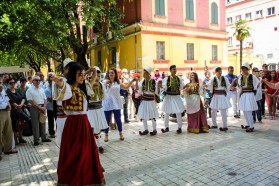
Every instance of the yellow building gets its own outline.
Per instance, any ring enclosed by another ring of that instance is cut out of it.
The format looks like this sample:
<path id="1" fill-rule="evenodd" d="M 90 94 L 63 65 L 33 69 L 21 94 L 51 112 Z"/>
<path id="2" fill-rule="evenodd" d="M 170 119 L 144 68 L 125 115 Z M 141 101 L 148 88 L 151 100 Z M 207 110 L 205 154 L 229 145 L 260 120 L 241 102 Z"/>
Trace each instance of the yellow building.
<path id="1" fill-rule="evenodd" d="M 91 66 L 98 65 L 105 71 L 112 66 L 123 69 L 124 68 L 141 71 L 142 67 L 151 66 L 160 70 L 160 72 L 169 71 L 169 66 L 175 64 L 178 71 L 184 73 L 192 68 L 202 76 L 205 66 L 208 66 L 210 70 L 217 66 L 228 67 L 227 58 L 227 34 L 225 24 L 225 2 L 221 0 L 145 0 L 128 2 L 123 0 L 119 0 L 119 5 L 124 11 L 125 15 L 124 22 L 129 25 L 123 31 L 125 36 L 124 40 L 117 42 L 112 41 L 109 47 L 96 44 L 90 47 Z"/>

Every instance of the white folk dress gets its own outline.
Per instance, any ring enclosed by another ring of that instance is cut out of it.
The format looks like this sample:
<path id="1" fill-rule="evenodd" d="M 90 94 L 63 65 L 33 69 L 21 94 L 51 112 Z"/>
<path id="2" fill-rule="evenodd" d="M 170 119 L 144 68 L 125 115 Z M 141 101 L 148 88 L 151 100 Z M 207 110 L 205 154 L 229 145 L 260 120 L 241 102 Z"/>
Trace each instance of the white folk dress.
<path id="1" fill-rule="evenodd" d="M 241 94 L 240 99 L 239 105 L 239 109 L 242 111 L 253 111 L 258 110 L 258 108 L 255 94 L 253 93 L 255 92 L 248 92 L 250 93 L 245 93 Z M 256 76 L 252 75 L 253 80 L 253 84 L 254 90 L 257 90 L 258 84 L 260 83 Z M 246 83 L 243 87 L 240 88 L 240 92 L 242 88 L 246 88 L 247 86 L 248 79 L 249 75 L 245 78 L 247 78 Z M 241 81 L 242 75 L 241 75 L 238 81 L 239 85 L 241 85 Z"/>
<path id="2" fill-rule="evenodd" d="M 98 108 L 100 109 L 88 109 L 87 113 L 88 119 L 92 128 L 94 128 L 94 132 L 97 133 L 98 133 L 103 129 L 107 129 L 108 127 L 104 112 L 103 108 Z M 86 88 L 88 96 L 90 96 L 94 95 L 94 94 L 93 89 L 91 85 L 87 80 L 86 83 Z M 94 101 L 89 100 L 89 103 L 96 102 L 101 102 L 100 97 L 99 99 L 98 95 L 95 95 L 96 96 L 96 100 Z M 103 98 L 105 97 L 105 93 L 103 90 Z M 104 90 L 103 85 L 101 88 Z"/>
<path id="3" fill-rule="evenodd" d="M 216 109 L 218 110 L 227 109 L 231 107 L 231 103 L 228 100 L 225 95 L 220 95 L 214 94 L 211 101 L 210 106 L 211 109 Z M 223 76 L 225 79 L 226 85 L 225 87 L 221 86 L 221 82 L 222 76 L 221 77 L 220 80 L 216 77 L 218 85 L 215 89 L 216 90 L 225 90 L 227 93 L 230 88 L 230 85 L 229 80 L 225 77 Z M 208 89 L 209 89 L 212 94 L 214 89 L 213 86 L 214 78 L 208 82 Z"/>
<path id="4" fill-rule="evenodd" d="M 181 113 L 186 109 L 185 106 L 184 106 L 180 95 L 165 95 L 163 100 L 162 109 L 161 107 L 162 112 L 170 114 L 175 113 Z M 167 88 L 167 85 L 168 77 L 167 77 L 163 79 L 162 83 L 162 87 L 166 92 Z M 179 77 L 180 85 L 179 90 L 182 90 L 184 85 L 183 80 L 180 78 Z"/>
<path id="5" fill-rule="evenodd" d="M 185 89 L 184 92 L 184 96 L 186 103 L 186 113 L 189 114 L 197 113 L 200 109 L 201 96 L 204 96 L 205 91 L 202 88 L 202 86 L 199 86 L 199 91 L 198 93 L 200 94 L 193 94 L 189 95 L 186 91 Z"/>
<path id="6" fill-rule="evenodd" d="M 157 109 L 155 100 L 149 100 L 151 101 L 143 100 L 142 100 L 139 107 L 137 116 L 141 119 L 145 119 L 150 120 L 148 119 L 158 118 L 159 116 L 158 109 Z M 155 88 L 156 86 L 155 92 L 151 92 L 150 90 L 149 83 L 147 83 L 147 91 L 143 91 L 142 88 L 142 86 L 144 79 L 143 80 L 139 82 L 139 88 L 138 93 L 142 95 L 143 93 L 145 94 L 152 95 L 157 94 L 158 96 L 158 91 L 157 84 L 155 81 L 156 85 Z M 152 79 L 148 80 L 151 81 L 152 81 Z"/>

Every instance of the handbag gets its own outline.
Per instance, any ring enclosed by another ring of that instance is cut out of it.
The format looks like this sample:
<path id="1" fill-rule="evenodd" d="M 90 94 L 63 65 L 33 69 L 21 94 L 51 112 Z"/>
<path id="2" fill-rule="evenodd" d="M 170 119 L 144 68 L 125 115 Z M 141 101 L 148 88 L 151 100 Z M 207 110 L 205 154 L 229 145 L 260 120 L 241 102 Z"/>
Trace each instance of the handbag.
<path id="1" fill-rule="evenodd" d="M 28 125 L 28 123 L 24 118 L 20 117 L 16 122 L 16 127 L 17 131 L 21 131 L 25 129 Z"/>
<path id="2" fill-rule="evenodd" d="M 45 113 L 40 113 L 39 122 L 41 123 L 45 123 L 46 121 L 47 116 L 46 115 Z"/>

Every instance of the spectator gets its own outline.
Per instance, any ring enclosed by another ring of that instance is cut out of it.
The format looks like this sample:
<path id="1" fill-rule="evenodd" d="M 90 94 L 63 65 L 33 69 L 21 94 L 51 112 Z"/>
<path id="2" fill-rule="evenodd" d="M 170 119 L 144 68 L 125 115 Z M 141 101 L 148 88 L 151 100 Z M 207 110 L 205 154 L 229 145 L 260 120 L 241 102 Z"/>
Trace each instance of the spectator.
<path id="1" fill-rule="evenodd" d="M 28 83 L 27 81 L 26 86 L 31 87 L 32 83 L 32 77 L 30 75 L 28 78 Z"/>
<path id="2" fill-rule="evenodd" d="M 128 118 L 128 104 L 129 90 L 127 89 L 120 89 L 120 95 L 124 97 L 125 103 L 123 105 L 124 121 L 125 123 L 129 123 L 130 122 Z M 130 80 L 130 75 L 129 77 L 128 70 L 126 69 L 122 69 L 121 82 L 125 86 L 127 86 Z"/>
<path id="3" fill-rule="evenodd" d="M 254 124 L 256 122 L 256 118 L 258 118 L 259 123 L 262 123 L 262 119 L 261 104 L 262 94 L 261 83 L 260 72 L 258 68 L 254 67 L 252 70 L 253 75 L 254 75 L 258 78 L 259 82 L 257 90 L 256 95 L 255 95 L 258 107 L 258 110 L 252 112 Z"/>
<path id="4" fill-rule="evenodd" d="M 210 91 L 207 87 L 207 84 L 209 83 L 211 76 L 211 75 L 210 71 L 205 71 L 205 78 L 203 82 L 203 85 L 206 86 L 206 89 L 204 99 L 204 105 L 205 113 L 206 117 L 212 118 L 211 117 L 211 110 L 210 105 L 212 97 L 212 95 Z M 208 116 L 207 114 L 208 112 Z"/>
<path id="5" fill-rule="evenodd" d="M 4 79 L 0 78 L 0 119 L 1 117 L 0 124 L 0 162 L 2 159 L 2 155 L 1 157 L 3 147 L 4 149 L 4 154 L 10 154 L 17 153 L 17 151 L 13 149 L 12 148 L 12 127 L 10 114 L 9 112 L 11 108 L 9 101 L 9 99 L 4 89 L 3 88 L 3 80 Z"/>
<path id="6" fill-rule="evenodd" d="M 25 100 L 25 106 L 27 106 L 28 102 L 26 99 L 26 93 L 29 88 L 27 85 L 27 81 L 25 77 L 21 77 L 23 78 L 20 78 L 20 85 L 17 89 L 21 94 L 23 99 Z"/>
<path id="7" fill-rule="evenodd" d="M 8 89 L 8 85 L 7 80 L 10 79 L 11 75 L 10 77 L 10 74 L 6 73 L 3 75 L 3 89 L 6 90 Z"/>
<path id="8" fill-rule="evenodd" d="M 157 80 L 162 78 L 161 74 L 159 73 L 159 69 L 154 69 L 154 74 L 152 78 L 153 79 L 157 82 Z"/>
<path id="9" fill-rule="evenodd" d="M 129 100 L 128 104 L 129 110 L 128 109 L 129 113 L 128 111 L 129 115 L 129 119 L 131 119 L 135 117 L 135 107 L 132 96 L 133 90 L 133 85 L 135 85 L 135 83 L 133 83 L 133 84 L 129 89 L 129 95 L 128 100 Z M 134 70 L 130 70 L 130 76 L 129 81 L 132 81 L 134 77 L 135 72 Z"/>
<path id="10" fill-rule="evenodd" d="M 276 104 L 278 96 L 278 88 L 277 90 L 269 87 L 270 86 L 266 86 L 266 96 L 268 103 L 267 102 L 268 106 L 269 115 L 271 120 L 275 119 L 276 109 Z M 273 83 L 271 84 L 276 84 L 278 82 L 277 75 L 275 70 L 272 70 L 268 78 L 268 82 Z"/>
<path id="11" fill-rule="evenodd" d="M 30 108 L 30 113 L 31 117 L 32 127 L 34 142 L 34 146 L 40 145 L 39 144 L 39 140 L 40 136 L 42 138 L 42 142 L 51 142 L 51 140 L 46 138 L 45 126 L 45 122 L 40 121 L 40 116 L 46 114 L 46 97 L 43 89 L 39 87 L 40 83 L 40 78 L 39 76 L 35 76 L 32 78 L 33 82 L 32 87 L 27 90 L 26 95 L 27 99 L 31 105 Z"/>
<path id="12" fill-rule="evenodd" d="M 9 87 L 6 91 L 7 95 L 8 95 L 10 104 L 11 106 L 11 111 L 12 127 L 14 133 L 14 137 L 16 145 L 17 145 L 20 143 L 26 143 L 22 136 L 22 132 L 23 128 L 19 128 L 17 125 L 17 121 L 20 119 L 21 115 L 21 114 L 24 110 L 24 105 L 25 101 L 19 91 L 15 89 L 15 84 L 16 82 L 14 78 L 11 78 L 7 80 L 8 85 L 9 83 Z"/>
<path id="13" fill-rule="evenodd" d="M 48 121 L 48 128 L 49 134 L 51 138 L 55 138 L 54 121 L 53 107 L 52 102 L 52 82 L 48 77 L 47 82 L 48 80 L 48 85 L 45 89 L 44 91 L 47 99 L 47 105 L 46 105 Z"/>
<path id="14" fill-rule="evenodd" d="M 39 83 L 40 88 L 44 89 L 48 86 L 46 81 L 44 80 L 44 76 L 42 72 L 37 72 L 36 75 L 40 77 L 40 85 Z"/>

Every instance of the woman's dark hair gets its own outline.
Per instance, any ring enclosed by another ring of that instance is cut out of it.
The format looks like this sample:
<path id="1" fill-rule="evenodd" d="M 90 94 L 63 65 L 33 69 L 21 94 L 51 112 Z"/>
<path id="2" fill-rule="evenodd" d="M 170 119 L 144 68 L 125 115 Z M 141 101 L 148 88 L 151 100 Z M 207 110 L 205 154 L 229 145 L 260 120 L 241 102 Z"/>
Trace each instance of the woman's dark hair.
<path id="1" fill-rule="evenodd" d="M 27 81 L 25 77 L 21 77 L 20 79 L 20 83 L 26 81 Z"/>
<path id="2" fill-rule="evenodd" d="M 196 72 L 192 72 L 189 74 L 194 74 L 194 78 L 196 83 L 200 83 L 199 82 L 198 76 Z M 190 82 L 192 82 L 191 79 Z"/>
<path id="3" fill-rule="evenodd" d="M 7 79 L 6 83 L 8 83 L 12 80 L 14 80 L 16 84 L 16 79 L 12 77 L 8 79 Z"/>
<path id="4" fill-rule="evenodd" d="M 109 73 L 110 69 L 112 72 L 113 70 L 115 74 L 114 83 L 116 81 L 119 85 L 120 83 L 117 70 L 117 69 L 113 67 L 109 69 L 107 73 L 106 78 L 107 79 L 109 80 Z"/>
<path id="5" fill-rule="evenodd" d="M 81 65 L 77 63 L 74 63 L 69 66 L 69 71 L 67 75 L 67 83 L 69 83 L 71 85 L 75 83 L 76 81 L 76 76 L 79 71 L 80 74 L 82 70 L 85 70 L 85 68 Z"/>
<path id="6" fill-rule="evenodd" d="M 272 72 L 271 70 L 268 76 L 268 81 L 273 81 L 278 79 L 276 70 L 272 70 Z M 272 80 L 271 74 L 274 73 L 275 75 L 273 79 Z"/>

